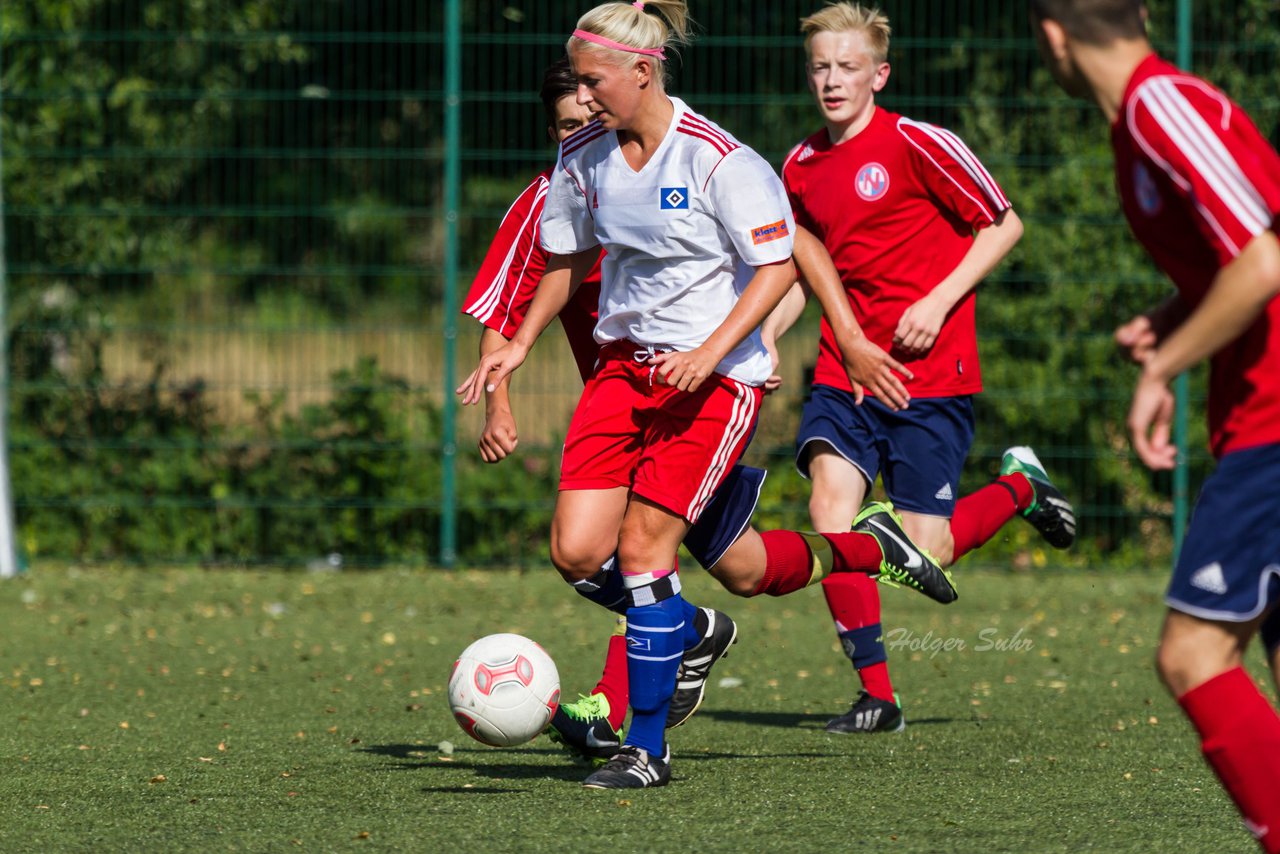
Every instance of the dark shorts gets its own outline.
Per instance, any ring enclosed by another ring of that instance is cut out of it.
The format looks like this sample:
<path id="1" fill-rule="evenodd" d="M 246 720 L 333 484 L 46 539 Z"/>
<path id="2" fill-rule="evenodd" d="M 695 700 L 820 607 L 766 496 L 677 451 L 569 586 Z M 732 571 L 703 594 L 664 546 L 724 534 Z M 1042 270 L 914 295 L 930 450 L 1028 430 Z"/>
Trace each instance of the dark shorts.
<path id="1" fill-rule="evenodd" d="M 958 495 L 959 479 L 974 436 L 975 425 L 972 396 L 913 399 L 907 409 L 896 412 L 868 395 L 860 406 L 854 404 L 854 393 L 817 384 L 805 405 L 797 437 L 797 470 L 808 479 L 808 456 L 818 443 L 824 443 L 860 470 L 869 486 L 881 475 L 887 496 L 899 510 L 950 518 Z"/>
<path id="2" fill-rule="evenodd" d="M 1226 454 L 1206 480 L 1199 494 L 1166 596 L 1166 603 L 1173 609 L 1202 619 L 1243 623 L 1260 615 L 1280 598 L 1280 462 L 1280 444 L 1271 444 Z"/>

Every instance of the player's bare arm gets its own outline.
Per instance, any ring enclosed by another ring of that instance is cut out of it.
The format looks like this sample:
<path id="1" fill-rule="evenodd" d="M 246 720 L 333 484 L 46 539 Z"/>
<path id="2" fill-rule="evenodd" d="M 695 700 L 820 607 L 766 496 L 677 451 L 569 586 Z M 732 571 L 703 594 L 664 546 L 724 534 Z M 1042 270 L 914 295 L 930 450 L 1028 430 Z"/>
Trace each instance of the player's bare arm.
<path id="1" fill-rule="evenodd" d="M 1204 299 L 1146 360 L 1135 390 L 1128 423 L 1135 451 L 1145 464 L 1152 469 L 1172 469 L 1178 450 L 1171 442 L 1172 396 L 1167 386 L 1174 377 L 1215 353 L 1242 334 L 1259 316 L 1270 301 L 1280 294 L 1280 242 L 1271 230 L 1256 235 L 1233 260 L 1219 271 Z"/>
<path id="2" fill-rule="evenodd" d="M 797 281 L 787 292 L 774 310 L 770 313 L 761 326 L 761 335 L 762 341 L 771 358 L 772 372 L 764 387 L 767 394 L 782 386 L 782 380 L 778 372 L 780 357 L 776 341 L 791 328 L 802 313 L 807 302 L 808 296 L 803 281 Z"/>
<path id="3" fill-rule="evenodd" d="M 854 390 L 856 404 L 861 404 L 864 397 L 864 387 L 883 403 L 896 411 L 907 407 L 911 396 L 899 376 L 912 380 L 913 374 L 884 350 L 866 338 L 853 312 L 838 272 L 826 248 L 811 232 L 798 227 L 795 242 L 794 256 L 801 276 L 821 305 L 841 352 L 843 364 Z"/>
<path id="4" fill-rule="evenodd" d="M 510 375 L 490 391 L 485 392 L 485 420 L 478 444 L 481 457 L 486 463 L 497 463 L 514 451 L 518 444 L 517 428 L 510 400 Z M 481 358 L 505 346 L 507 338 L 495 330 L 485 327 L 480 341 L 479 354 Z"/>
<path id="5" fill-rule="evenodd" d="M 694 391 L 711 375 L 725 356 L 763 322 L 767 315 L 774 310 L 795 282 L 796 272 L 794 263 L 789 258 L 783 261 L 755 268 L 755 273 L 730 313 L 701 346 L 686 352 L 672 352 L 660 354 L 648 361 L 657 366 L 658 377 L 668 385 L 687 391 Z"/>
<path id="6" fill-rule="evenodd" d="M 1135 317 L 1115 330 L 1114 339 L 1130 360 L 1139 365 L 1145 364 L 1162 340 L 1186 319 L 1189 309 L 1179 294 L 1175 293 L 1156 307 Z"/>
<path id="7" fill-rule="evenodd" d="M 971 246 L 954 270 L 925 296 L 905 311 L 895 331 L 894 344 L 914 356 L 924 355 L 933 347 L 943 323 L 953 308 L 966 296 L 1007 256 L 1023 234 L 1023 226 L 1020 219 L 1012 209 L 1005 209 L 989 227 L 979 229 Z"/>
<path id="8" fill-rule="evenodd" d="M 590 271 L 599 255 L 599 246 L 573 255 L 551 255 L 524 320 L 512 339 L 495 351 L 482 357 L 478 366 L 456 390 L 465 406 L 478 403 L 484 392 L 491 392 L 521 365 L 539 336 L 567 304 L 578 286 Z"/>

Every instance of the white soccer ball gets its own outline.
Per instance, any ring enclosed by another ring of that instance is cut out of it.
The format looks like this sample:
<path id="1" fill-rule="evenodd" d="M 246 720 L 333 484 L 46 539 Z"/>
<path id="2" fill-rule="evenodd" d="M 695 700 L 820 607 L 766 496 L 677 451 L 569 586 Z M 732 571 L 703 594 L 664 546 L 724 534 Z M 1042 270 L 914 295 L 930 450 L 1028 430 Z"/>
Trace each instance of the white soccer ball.
<path id="1" fill-rule="evenodd" d="M 455 661 L 448 685 L 448 696 L 453 715 L 464 731 L 480 742 L 494 746 L 511 746 L 528 742 L 544 730 L 559 705 L 560 681 L 555 663 L 546 651 L 534 641 L 517 634 L 501 633 L 483 637 L 466 648 Z"/>

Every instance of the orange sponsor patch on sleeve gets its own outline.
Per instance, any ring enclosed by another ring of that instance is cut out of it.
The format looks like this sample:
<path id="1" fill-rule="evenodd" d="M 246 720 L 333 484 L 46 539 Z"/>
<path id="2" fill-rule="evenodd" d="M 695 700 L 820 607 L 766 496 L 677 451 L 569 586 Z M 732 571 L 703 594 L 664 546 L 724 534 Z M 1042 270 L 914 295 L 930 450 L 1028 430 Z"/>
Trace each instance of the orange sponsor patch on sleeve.
<path id="1" fill-rule="evenodd" d="M 752 229 L 751 234 L 754 245 L 759 245 L 789 236 L 790 232 L 786 220 L 779 220 L 779 221 Z"/>

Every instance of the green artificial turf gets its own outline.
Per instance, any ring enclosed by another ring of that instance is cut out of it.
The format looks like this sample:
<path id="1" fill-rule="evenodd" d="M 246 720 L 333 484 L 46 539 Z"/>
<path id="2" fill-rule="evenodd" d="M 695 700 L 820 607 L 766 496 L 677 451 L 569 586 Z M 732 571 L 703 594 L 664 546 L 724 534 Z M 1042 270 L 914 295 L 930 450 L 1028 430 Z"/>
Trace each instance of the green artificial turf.
<path id="1" fill-rule="evenodd" d="M 556 657 L 567 698 L 594 685 L 612 617 L 574 596 L 552 572 L 396 572 L 317 574 L 222 571 L 42 571 L 0 584 L 0 851 L 253 850 L 599 852 L 876 851 L 915 852 L 1250 852 L 1256 849 L 1199 754 L 1191 729 L 1157 683 L 1150 663 L 1162 613 L 1160 575 L 967 572 L 960 568 L 961 601 L 942 608 L 907 590 L 884 590 L 892 669 L 909 724 L 902 734 L 831 737 L 821 727 L 854 696 L 851 672 L 836 644 L 820 593 L 811 590 L 783 599 L 736 600 L 695 569 L 684 573 L 688 599 L 730 612 L 740 624 L 740 642 L 713 673 L 703 711 L 671 735 L 674 779 L 667 789 L 619 793 L 581 789 L 585 769 L 572 764 L 544 737 L 522 747 L 495 750 L 470 741 L 451 719 L 444 690 L 452 658 L 475 637 L 501 630 L 528 634 Z M 1266 675 L 1256 650 L 1249 659 L 1255 675 Z"/>

